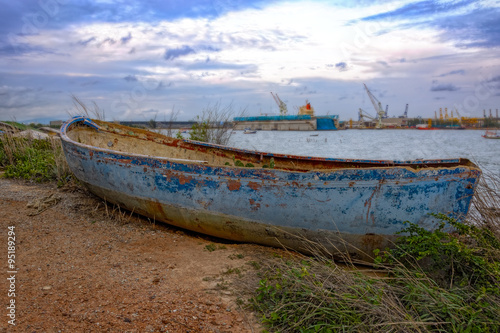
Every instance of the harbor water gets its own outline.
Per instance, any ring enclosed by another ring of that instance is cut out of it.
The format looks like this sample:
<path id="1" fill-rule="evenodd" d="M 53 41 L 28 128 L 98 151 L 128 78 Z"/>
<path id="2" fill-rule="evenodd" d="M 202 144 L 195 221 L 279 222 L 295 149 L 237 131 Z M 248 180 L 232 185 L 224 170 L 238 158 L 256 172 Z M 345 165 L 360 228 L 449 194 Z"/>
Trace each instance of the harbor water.
<path id="1" fill-rule="evenodd" d="M 488 174 L 500 176 L 500 140 L 491 140 L 483 138 L 484 131 L 480 130 L 403 130 L 399 129 L 370 130 L 366 129 L 360 130 L 349 129 L 337 131 L 258 131 L 254 134 L 246 134 L 242 131 L 233 131 L 227 146 L 273 153 L 335 158 L 391 160 L 436 159 L 459 158 L 467 158 L 479 165 L 482 170 Z M 184 133 L 182 137 L 189 138 L 189 134 Z"/>
<path id="2" fill-rule="evenodd" d="M 485 131 L 474 130 L 409 130 L 385 129 L 387 130 L 353 130 L 331 131 L 258 131 L 254 134 L 243 134 L 243 131 L 233 131 L 228 146 L 275 153 L 337 158 L 399 160 L 422 159 L 467 158 L 479 165 L 483 170 L 500 176 L 500 140 L 489 140 L 482 137 Z"/>

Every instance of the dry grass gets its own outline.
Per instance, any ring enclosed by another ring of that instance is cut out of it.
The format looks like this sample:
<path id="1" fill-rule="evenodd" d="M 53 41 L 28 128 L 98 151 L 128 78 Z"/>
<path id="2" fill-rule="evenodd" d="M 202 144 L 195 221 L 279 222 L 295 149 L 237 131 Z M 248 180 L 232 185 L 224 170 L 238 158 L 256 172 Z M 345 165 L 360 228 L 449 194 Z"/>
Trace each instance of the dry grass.
<path id="1" fill-rule="evenodd" d="M 477 226 L 486 228 L 495 234 L 495 236 L 500 240 L 500 176 L 493 173 L 484 172 L 478 184 L 469 215 L 467 220 L 471 223 Z"/>
<path id="2" fill-rule="evenodd" d="M 16 137 L 11 134 L 7 134 L 0 137 L 0 166 L 6 167 L 6 175 L 29 180 L 43 181 L 54 180 L 62 180 L 69 176 L 71 172 L 65 158 L 62 147 L 60 138 L 56 136 L 50 136 L 46 139 L 37 139 L 30 135 L 23 137 Z"/>
<path id="3" fill-rule="evenodd" d="M 190 133 L 190 139 L 200 141 L 224 145 L 228 143 L 232 134 L 233 129 L 232 120 L 234 112 L 232 103 L 231 103 L 223 107 L 219 101 L 213 104 L 210 104 L 202 110 L 201 116 L 196 116 L 196 124 L 192 126 L 192 130 Z M 246 109 L 242 109 L 238 112 L 241 117 L 246 111 Z"/>
<path id="4" fill-rule="evenodd" d="M 89 106 L 78 97 L 72 94 L 71 96 L 76 112 L 68 114 L 72 117 L 75 116 L 85 116 L 89 118 L 96 119 L 104 121 L 105 119 L 105 112 L 99 107 L 95 101 L 92 101 L 91 105 Z"/>

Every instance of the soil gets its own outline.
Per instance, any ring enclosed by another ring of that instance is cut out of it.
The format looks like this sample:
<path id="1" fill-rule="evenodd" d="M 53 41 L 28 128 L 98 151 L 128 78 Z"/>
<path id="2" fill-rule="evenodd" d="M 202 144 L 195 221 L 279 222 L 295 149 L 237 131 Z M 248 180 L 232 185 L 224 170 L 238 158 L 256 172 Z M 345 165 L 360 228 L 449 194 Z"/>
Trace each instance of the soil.
<path id="1" fill-rule="evenodd" d="M 0 286 L 1 299 L 3 312 L 0 317 L 0 332 L 257 332 L 262 330 L 255 315 L 240 304 L 249 297 L 244 292 L 256 287 L 258 279 L 252 266 L 279 250 L 248 244 L 235 244 L 174 228 L 165 224 L 160 224 L 107 204 L 76 185 L 57 188 L 55 184 L 34 184 L 0 178 L 0 252 L 3 259 Z M 7 260 L 8 244 L 8 227 L 15 227 L 15 273 L 9 273 Z M 8 309 L 11 300 L 15 301 L 15 326 L 9 324 Z M 7 277 L 15 276 L 14 291 Z M 9 296 L 9 288 L 16 296 Z"/>

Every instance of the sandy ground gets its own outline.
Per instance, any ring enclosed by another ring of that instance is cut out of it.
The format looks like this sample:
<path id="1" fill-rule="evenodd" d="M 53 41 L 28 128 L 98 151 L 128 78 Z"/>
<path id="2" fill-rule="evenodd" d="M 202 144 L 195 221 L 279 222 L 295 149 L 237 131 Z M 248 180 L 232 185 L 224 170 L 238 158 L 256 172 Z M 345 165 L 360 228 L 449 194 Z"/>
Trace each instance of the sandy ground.
<path id="1" fill-rule="evenodd" d="M 257 332 L 262 330 L 253 314 L 238 305 L 238 296 L 242 299 L 248 295 L 241 294 L 241 283 L 255 283 L 256 274 L 252 272 L 255 262 L 271 256 L 276 250 L 249 244 L 234 244 L 184 231 L 118 210 L 76 186 L 67 186 L 59 190 L 54 184 L 41 185 L 0 178 L 0 258 L 3 258 L 0 286 L 2 313 L 0 317 L 0 332 Z M 8 273 L 8 227 L 15 227 L 15 273 Z M 5 308 L 15 300 L 15 326 L 8 323 L 10 310 Z M 14 285 L 6 279 L 15 275 Z"/>

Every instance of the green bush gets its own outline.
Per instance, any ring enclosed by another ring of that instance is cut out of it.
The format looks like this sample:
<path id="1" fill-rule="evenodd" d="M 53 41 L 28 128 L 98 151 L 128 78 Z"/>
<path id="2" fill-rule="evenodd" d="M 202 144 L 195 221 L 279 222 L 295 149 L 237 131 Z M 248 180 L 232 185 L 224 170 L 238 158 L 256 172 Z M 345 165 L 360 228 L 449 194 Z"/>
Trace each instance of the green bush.
<path id="1" fill-rule="evenodd" d="M 428 231 L 412 223 L 402 230 L 395 249 L 388 250 L 382 255 L 377 251 L 377 264 L 383 276 L 379 277 L 341 268 L 320 254 L 301 260 L 282 260 L 265 269 L 254 295 L 250 300 L 250 306 L 262 315 L 262 321 L 270 332 L 465 332 L 500 332 L 500 326 L 500 255 L 500 242 L 488 229 L 467 225 L 441 214 L 435 214 L 442 221 L 436 230 Z M 446 225 L 456 229 L 453 233 L 444 232 Z"/>
<path id="2" fill-rule="evenodd" d="M 65 160 L 60 143 L 52 140 L 43 140 L 28 138 L 18 138 L 10 136 L 5 136 L 0 138 L 0 166 L 4 167 L 5 171 L 5 177 L 26 179 L 32 181 L 41 182 L 55 180 L 65 180 L 70 174 L 69 168 Z"/>
<path id="3" fill-rule="evenodd" d="M 405 222 L 408 226 L 398 233 L 407 235 L 398 239 L 396 248 L 387 252 L 384 258 L 377 258 L 389 263 L 400 262 L 409 267 L 415 264 L 422 266 L 433 279 L 443 287 L 458 285 L 462 287 L 469 286 L 476 288 L 485 288 L 489 292 L 499 294 L 500 276 L 500 242 L 490 230 L 461 223 L 443 214 L 432 214 L 441 221 L 439 227 L 432 231 L 426 230 L 413 223 Z M 448 225 L 454 228 L 455 232 L 449 233 L 442 230 Z"/>
<path id="4" fill-rule="evenodd" d="M 196 123 L 193 124 L 191 128 L 189 140 L 193 140 L 205 142 L 209 142 L 208 132 L 210 128 L 209 123 L 207 120 L 201 119 L 198 115 L 196 118 Z"/>
<path id="5" fill-rule="evenodd" d="M 48 181 L 56 178 L 57 175 L 54 164 L 54 156 L 50 151 L 28 147 L 25 151 L 15 153 L 14 156 L 16 162 L 7 166 L 5 170 L 5 176 L 13 178 L 21 178 L 29 180 L 33 180 L 39 182 Z"/>

